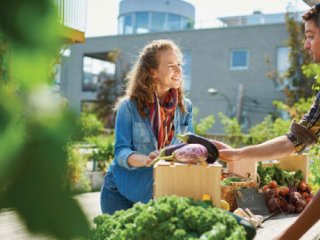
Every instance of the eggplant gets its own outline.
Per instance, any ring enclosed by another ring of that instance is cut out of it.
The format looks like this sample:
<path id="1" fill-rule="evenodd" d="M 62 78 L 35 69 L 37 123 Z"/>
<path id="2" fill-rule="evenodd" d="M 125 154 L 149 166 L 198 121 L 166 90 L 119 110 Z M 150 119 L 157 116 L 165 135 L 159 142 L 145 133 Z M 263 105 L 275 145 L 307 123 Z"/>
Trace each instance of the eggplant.
<path id="1" fill-rule="evenodd" d="M 186 144 L 186 145 L 173 151 L 172 155 L 163 157 L 161 157 L 161 159 L 169 161 L 174 161 L 190 164 L 195 164 L 199 163 L 205 165 L 207 165 L 206 160 L 208 153 L 206 147 L 200 144 Z"/>
<path id="2" fill-rule="evenodd" d="M 159 156 L 154 159 L 148 166 L 152 166 L 153 165 L 157 162 L 162 158 L 164 157 L 171 156 L 175 150 L 176 150 L 188 144 L 185 143 L 179 143 L 181 144 L 170 145 L 165 147 L 160 150 L 160 152 Z"/>
<path id="3" fill-rule="evenodd" d="M 213 143 L 208 139 L 198 135 L 190 133 L 187 133 L 183 135 L 177 134 L 177 138 L 181 140 L 182 142 L 191 144 L 195 143 L 203 145 L 207 149 L 208 153 L 208 158 L 207 156 L 206 162 L 211 164 L 215 162 L 219 156 L 219 152 L 217 147 L 216 147 L 214 143 Z"/>
<path id="4" fill-rule="evenodd" d="M 170 156 L 166 156 L 161 159 L 175 161 L 184 163 L 193 164 L 199 163 L 204 164 L 206 160 L 208 155 L 207 148 L 200 144 L 188 144 L 176 150 L 171 154 L 173 155 Z"/>

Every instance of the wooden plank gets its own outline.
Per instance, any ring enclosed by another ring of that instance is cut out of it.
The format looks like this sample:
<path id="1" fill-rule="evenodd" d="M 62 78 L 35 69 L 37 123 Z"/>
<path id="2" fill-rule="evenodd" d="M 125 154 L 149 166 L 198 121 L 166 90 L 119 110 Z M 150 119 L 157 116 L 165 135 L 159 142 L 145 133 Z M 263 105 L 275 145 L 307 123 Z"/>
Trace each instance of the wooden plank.
<path id="1" fill-rule="evenodd" d="M 190 165 L 178 163 L 175 163 L 172 165 L 163 161 L 159 161 L 156 165 L 154 171 L 154 198 L 156 199 L 163 196 L 173 195 L 189 197 L 196 199 L 201 199 L 203 194 L 207 194 L 211 196 L 213 202 L 216 206 L 220 206 L 221 192 L 220 182 L 221 176 L 221 170 L 222 166 L 218 163 L 210 164 L 206 166 L 200 165 Z"/>

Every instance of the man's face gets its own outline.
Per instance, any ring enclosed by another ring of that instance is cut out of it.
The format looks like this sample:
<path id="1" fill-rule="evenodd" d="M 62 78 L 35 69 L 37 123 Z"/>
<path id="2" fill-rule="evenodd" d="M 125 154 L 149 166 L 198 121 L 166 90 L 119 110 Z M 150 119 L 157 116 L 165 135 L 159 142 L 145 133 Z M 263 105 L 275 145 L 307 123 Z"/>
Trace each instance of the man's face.
<path id="1" fill-rule="evenodd" d="M 320 30 L 312 20 L 310 20 L 305 23 L 305 35 L 306 39 L 305 42 L 304 47 L 308 52 L 312 59 L 314 63 L 320 63 Z"/>

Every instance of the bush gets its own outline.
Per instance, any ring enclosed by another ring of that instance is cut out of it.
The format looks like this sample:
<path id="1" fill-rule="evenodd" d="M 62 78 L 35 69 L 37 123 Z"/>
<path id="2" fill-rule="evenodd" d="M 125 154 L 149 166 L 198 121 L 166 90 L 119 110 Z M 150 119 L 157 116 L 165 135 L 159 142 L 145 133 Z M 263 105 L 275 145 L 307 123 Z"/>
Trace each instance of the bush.
<path id="1" fill-rule="evenodd" d="M 104 129 L 104 127 L 102 123 L 97 117 L 95 114 L 87 113 L 81 113 L 80 118 L 80 139 L 84 139 L 84 138 L 92 136 L 96 136 L 102 133 Z"/>
<path id="2" fill-rule="evenodd" d="M 113 160 L 114 156 L 114 143 L 115 139 L 113 134 L 109 135 L 104 135 L 92 136 L 85 138 L 85 141 L 92 144 L 96 147 L 95 149 L 89 158 L 94 161 L 94 164 L 93 171 L 100 170 L 106 172 L 107 169 L 111 161 Z"/>
<path id="3" fill-rule="evenodd" d="M 319 176 L 320 168 L 320 144 L 318 144 L 312 148 L 309 154 L 310 161 L 309 168 L 309 183 L 312 187 L 313 191 L 316 192 L 319 190 L 320 190 L 320 174 Z"/>
<path id="4" fill-rule="evenodd" d="M 71 192 L 76 193 L 88 192 L 91 191 L 91 187 L 89 178 L 85 176 L 87 159 L 82 153 L 81 155 L 79 148 L 74 145 L 69 145 L 67 148 L 67 153 L 68 159 L 67 163 L 66 180 L 67 186 L 70 190 Z"/>
<path id="5" fill-rule="evenodd" d="M 204 118 L 200 119 L 200 122 L 197 122 L 195 119 L 197 116 L 199 112 L 199 110 L 198 108 L 194 108 L 193 112 L 193 120 L 194 130 L 196 134 L 201 135 L 205 135 L 210 128 L 214 125 L 215 121 L 214 115 L 213 114 L 209 115 Z"/>
<path id="6" fill-rule="evenodd" d="M 290 125 L 290 120 L 286 120 L 279 118 L 277 118 L 274 122 L 272 119 L 270 115 L 269 115 L 260 123 L 252 127 L 249 131 L 249 135 L 251 136 L 251 140 L 250 144 L 258 144 L 276 137 L 283 135 L 288 132 Z"/>

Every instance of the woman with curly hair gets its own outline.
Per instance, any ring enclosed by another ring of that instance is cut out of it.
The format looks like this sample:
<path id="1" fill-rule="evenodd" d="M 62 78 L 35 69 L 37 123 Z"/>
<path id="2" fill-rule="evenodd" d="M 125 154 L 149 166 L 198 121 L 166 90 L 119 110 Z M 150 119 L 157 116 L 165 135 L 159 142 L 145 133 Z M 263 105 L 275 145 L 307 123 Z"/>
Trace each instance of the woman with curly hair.
<path id="1" fill-rule="evenodd" d="M 153 193 L 153 168 L 147 166 L 158 154 L 158 150 L 165 146 L 180 143 L 175 134 L 182 134 L 186 132 L 193 132 L 192 117 L 192 105 L 190 101 L 184 97 L 182 86 L 182 54 L 178 46 L 173 42 L 169 40 L 156 40 L 145 46 L 133 68 L 127 77 L 128 81 L 125 97 L 120 100 L 116 106 L 117 114 L 115 124 L 115 157 L 108 170 L 102 188 L 100 202 L 102 212 L 112 214 L 118 210 L 131 208 L 135 202 L 141 202 L 145 203 L 152 199 Z"/>

